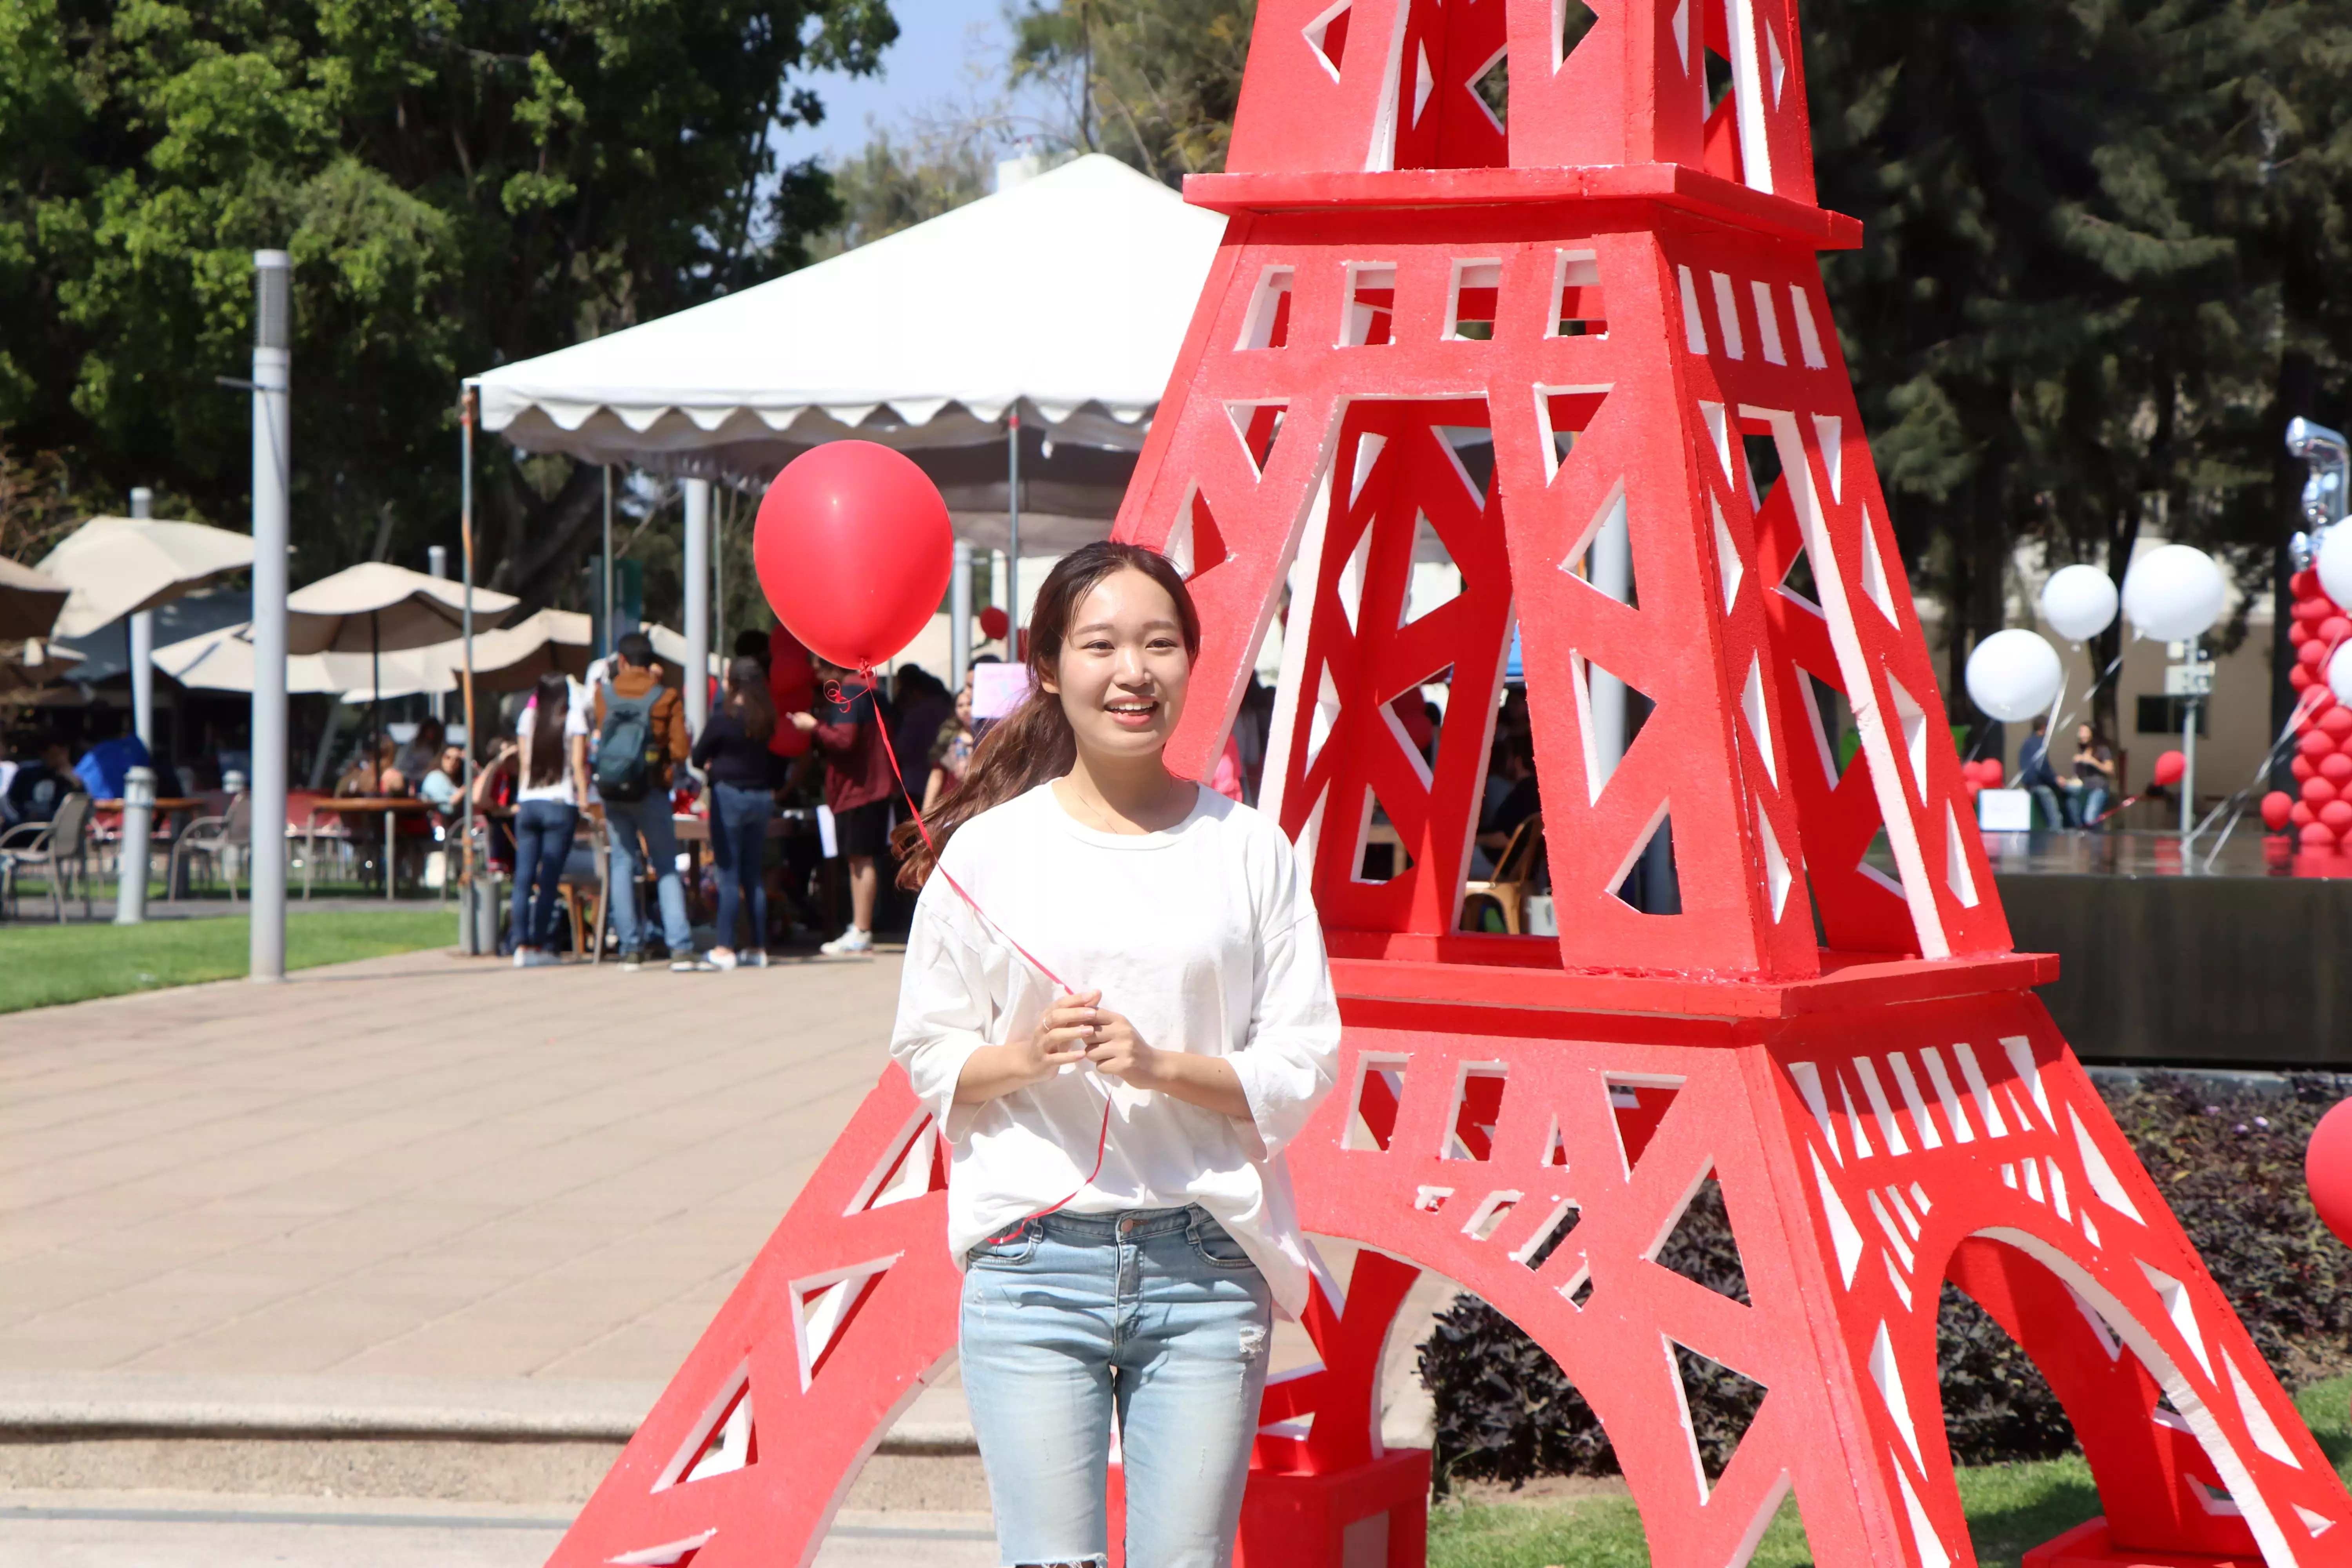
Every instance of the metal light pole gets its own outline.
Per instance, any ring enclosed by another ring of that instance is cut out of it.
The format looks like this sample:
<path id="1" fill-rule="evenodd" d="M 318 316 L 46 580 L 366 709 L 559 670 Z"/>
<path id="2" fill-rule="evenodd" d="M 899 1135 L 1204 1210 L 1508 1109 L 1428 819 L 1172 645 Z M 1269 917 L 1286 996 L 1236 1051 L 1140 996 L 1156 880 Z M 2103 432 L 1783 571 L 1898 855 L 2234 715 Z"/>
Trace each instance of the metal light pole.
<path id="1" fill-rule="evenodd" d="M 465 773 L 460 817 L 461 868 L 460 952 L 471 955 L 495 953 L 499 946 L 495 908 L 487 910 L 476 881 L 473 818 L 479 738 L 476 724 L 473 658 L 473 590 L 474 429 L 477 409 L 477 387 L 468 382 L 461 390 L 461 571 L 462 702 L 466 723 Z"/>
<path id="2" fill-rule="evenodd" d="M 1018 590 L 1020 541 L 1020 421 L 1016 404 L 1008 416 L 1008 546 L 1006 553 L 1007 613 L 1008 623 L 1006 657 L 1010 662 L 1022 661 L 1021 609 Z"/>
<path id="3" fill-rule="evenodd" d="M 950 592 L 950 690 L 960 690 L 971 664 L 972 634 L 972 549 L 969 541 L 959 539 L 954 542 Z"/>
<path id="4" fill-rule="evenodd" d="M 685 631 L 688 669 L 684 679 L 685 705 L 690 731 L 698 738 L 708 720 L 710 638 L 710 591 L 712 579 L 710 541 L 711 483 L 708 479 L 689 479 L 683 481 L 684 527 Z"/>
<path id="5" fill-rule="evenodd" d="M 2181 835 L 2185 841 L 2192 833 L 2197 721 L 2201 699 L 2192 693 L 2183 703 L 2183 747 L 2184 769 L 2180 785 L 2179 813 Z M 2186 661 L 2193 672 L 2199 663 L 2199 639 L 2192 637 L 2186 641 Z"/>
<path id="6" fill-rule="evenodd" d="M 618 632 L 614 624 L 614 574 L 613 549 L 614 489 L 612 466 L 606 464 L 602 469 L 604 496 L 602 552 L 602 592 L 604 633 L 598 653 L 609 660 L 616 648 Z"/>
<path id="7" fill-rule="evenodd" d="M 135 734 L 152 758 L 155 745 L 152 697 L 153 611 L 139 610 L 128 617 L 128 650 Z M 130 492 L 131 517 L 142 520 L 152 517 L 152 489 L 138 486 Z"/>
<path id="8" fill-rule="evenodd" d="M 444 545 L 432 545 L 427 548 L 427 574 L 436 580 L 446 580 L 448 574 L 447 552 Z M 436 721 L 446 722 L 445 695 L 436 689 L 429 695 L 429 710 Z"/>
<path id="9" fill-rule="evenodd" d="M 286 820 L 289 758 L 287 683 L 290 450 L 290 256 L 284 250 L 256 251 L 257 304 L 252 379 L 253 437 L 252 524 L 255 555 L 252 572 L 254 677 L 251 702 L 250 828 L 252 916 L 249 950 L 250 978 L 260 983 L 283 979 L 286 955 Z"/>

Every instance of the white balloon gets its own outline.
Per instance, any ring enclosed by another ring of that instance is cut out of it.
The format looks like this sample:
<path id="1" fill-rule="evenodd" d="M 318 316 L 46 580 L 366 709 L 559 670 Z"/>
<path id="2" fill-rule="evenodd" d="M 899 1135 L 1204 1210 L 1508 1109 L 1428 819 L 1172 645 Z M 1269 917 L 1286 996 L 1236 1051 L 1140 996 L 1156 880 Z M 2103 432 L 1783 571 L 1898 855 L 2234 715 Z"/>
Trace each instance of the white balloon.
<path id="1" fill-rule="evenodd" d="M 2352 607 L 2352 528 L 2340 523 L 2326 530 L 2316 553 L 2315 563 L 2323 589 L 2339 608 Z"/>
<path id="2" fill-rule="evenodd" d="M 2206 552 L 2186 545 L 2166 545 L 2141 555 L 2128 570 L 2122 590 L 2122 608 L 2140 636 L 2166 642 L 2202 636 L 2219 619 L 2226 600 L 2226 585 L 2219 566 Z"/>
<path id="3" fill-rule="evenodd" d="M 1981 710 L 2004 722 L 2021 721 L 2045 712 L 2055 700 L 2063 674 L 2058 653 L 2045 638 L 2032 630 L 2011 628 L 1992 634 L 1977 646 L 1967 661 L 1965 679 L 1969 694 Z"/>
<path id="4" fill-rule="evenodd" d="M 2352 706 L 2352 640 L 2338 647 L 2329 659 L 2326 674 L 2329 688 L 2339 702 Z"/>
<path id="5" fill-rule="evenodd" d="M 2060 635 L 2073 641 L 2083 642 L 2104 632 L 2115 620 L 2118 605 L 2118 591 L 2106 573 L 2092 565 L 2075 564 L 2060 569 L 2046 583 L 2040 600 L 2043 619 Z"/>

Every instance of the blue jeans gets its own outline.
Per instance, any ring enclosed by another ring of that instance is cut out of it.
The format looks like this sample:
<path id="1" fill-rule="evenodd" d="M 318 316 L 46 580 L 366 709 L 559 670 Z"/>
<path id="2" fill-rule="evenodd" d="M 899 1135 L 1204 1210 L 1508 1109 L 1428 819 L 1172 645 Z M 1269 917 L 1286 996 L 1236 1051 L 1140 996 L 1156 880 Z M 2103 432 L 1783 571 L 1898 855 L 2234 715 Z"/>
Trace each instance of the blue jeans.
<path id="1" fill-rule="evenodd" d="M 773 813 L 773 797 L 769 791 L 740 788 L 722 782 L 714 784 L 709 819 L 710 841 L 718 875 L 717 944 L 734 948 L 739 907 L 747 900 L 751 921 L 750 948 L 766 948 L 766 907 L 762 867 L 767 826 Z"/>
<path id="2" fill-rule="evenodd" d="M 568 858 L 579 815 L 576 807 L 557 801 L 535 800 L 520 803 L 515 819 L 516 865 L 509 918 L 517 946 L 546 949 L 550 944 L 561 879 Z M 536 882 L 536 900 L 531 896 Z"/>
<path id="3" fill-rule="evenodd" d="M 2059 804 L 2056 791 L 2051 786 L 2043 784 L 2028 786 L 2032 799 L 2041 809 L 2042 820 L 2038 826 L 2054 828 L 2069 826 Z"/>
<path id="4" fill-rule="evenodd" d="M 2070 801 L 2078 807 L 2074 826 L 2087 829 L 2096 829 L 2106 806 L 2109 793 L 2104 785 L 2086 785 L 2070 794 Z"/>
<path id="5" fill-rule="evenodd" d="M 1055 1214 L 1031 1220 L 971 1251 L 961 1302 L 961 1378 L 990 1485 L 1001 1562 L 1006 1564 L 1103 1563 L 1108 1548 L 1105 1492 L 1113 1409 L 1122 1439 L 1129 1568 L 1223 1568 L 1231 1560 L 1266 1372 L 1272 1297 L 1264 1278 L 1218 1222 L 1196 1206 L 1109 1215 Z"/>
<path id="6" fill-rule="evenodd" d="M 605 801 L 604 806 L 612 858 L 608 879 L 616 935 L 624 953 L 643 951 L 636 902 L 637 883 L 649 861 L 654 870 L 667 949 L 673 955 L 690 953 L 692 946 L 682 881 L 677 872 L 676 842 L 669 796 L 664 790 L 637 802 Z"/>

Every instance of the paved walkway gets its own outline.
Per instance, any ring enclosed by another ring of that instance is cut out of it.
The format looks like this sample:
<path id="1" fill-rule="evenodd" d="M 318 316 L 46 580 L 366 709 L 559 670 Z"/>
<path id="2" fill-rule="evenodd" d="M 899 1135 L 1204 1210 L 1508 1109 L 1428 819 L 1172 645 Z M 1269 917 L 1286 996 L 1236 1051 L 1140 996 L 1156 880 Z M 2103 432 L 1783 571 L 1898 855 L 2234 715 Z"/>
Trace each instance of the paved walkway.
<path id="1" fill-rule="evenodd" d="M 615 964 L 530 970 L 430 952 L 304 972 L 276 987 L 231 981 L 14 1015 L 0 1028 L 0 1414 L 108 1402 L 163 1414 L 145 1426 L 205 1426 L 220 1408 L 364 1408 L 400 1423 L 413 1405 L 467 1405 L 588 1435 L 627 1426 L 666 1383 L 884 1066 L 899 959 L 815 960 L 725 974 L 622 973 Z M 1408 1439 L 1428 1417 L 1410 1365 L 1425 1325 L 1406 1320 L 1391 1340 L 1389 1430 Z M 909 1411 L 900 1426 L 968 1427 L 951 1375 Z M 1277 1367 L 1312 1359 L 1302 1333 L 1285 1324 L 1275 1340 Z M 1427 1280 L 1409 1312 L 1436 1305 L 1444 1287 Z M 1343 1275 L 1352 1257 L 1326 1249 Z"/>

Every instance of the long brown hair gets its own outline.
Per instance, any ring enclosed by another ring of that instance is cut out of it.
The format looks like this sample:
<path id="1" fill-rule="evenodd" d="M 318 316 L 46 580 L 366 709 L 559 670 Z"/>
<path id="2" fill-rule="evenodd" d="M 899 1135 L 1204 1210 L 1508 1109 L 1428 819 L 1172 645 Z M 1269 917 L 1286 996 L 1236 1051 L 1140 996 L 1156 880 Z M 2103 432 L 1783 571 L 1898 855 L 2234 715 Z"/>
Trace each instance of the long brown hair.
<path id="1" fill-rule="evenodd" d="M 1199 615 L 1182 576 L 1166 556 L 1146 547 L 1108 541 L 1090 543 L 1060 560 L 1038 592 L 1026 633 L 1030 690 L 1019 707 L 992 726 L 977 745 L 961 783 L 929 820 L 933 846 L 925 846 L 917 823 L 908 821 L 894 831 L 890 847 L 900 862 L 898 884 L 912 891 L 923 886 L 936 862 L 934 847 L 942 851 L 952 834 L 972 817 L 1069 772 L 1076 763 L 1076 740 L 1059 695 L 1045 689 L 1046 679 L 1058 679 L 1058 661 L 1072 616 L 1095 586 L 1123 570 L 1141 571 L 1165 590 L 1177 609 L 1188 658 L 1197 658 L 1200 643 Z"/>
<path id="2" fill-rule="evenodd" d="M 558 670 L 541 675 L 534 691 L 535 710 L 531 732 L 526 741 L 526 763 L 523 784 L 528 787 L 541 787 L 561 782 L 566 766 L 564 731 L 570 708 L 570 685 L 568 678 Z"/>
<path id="3" fill-rule="evenodd" d="M 768 673 L 757 658 L 746 656 L 734 659 L 727 668 L 725 710 L 742 724 L 751 742 L 765 746 L 774 733 L 778 716 L 770 692 Z"/>

